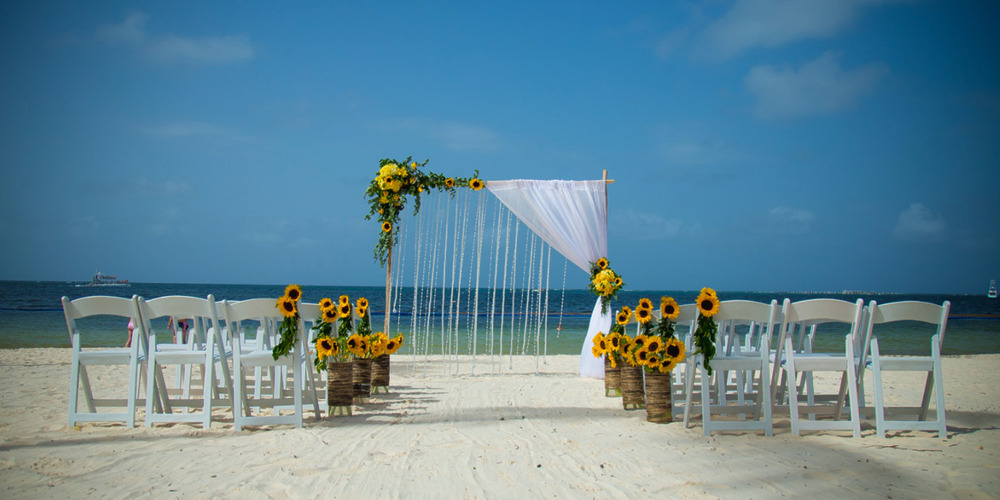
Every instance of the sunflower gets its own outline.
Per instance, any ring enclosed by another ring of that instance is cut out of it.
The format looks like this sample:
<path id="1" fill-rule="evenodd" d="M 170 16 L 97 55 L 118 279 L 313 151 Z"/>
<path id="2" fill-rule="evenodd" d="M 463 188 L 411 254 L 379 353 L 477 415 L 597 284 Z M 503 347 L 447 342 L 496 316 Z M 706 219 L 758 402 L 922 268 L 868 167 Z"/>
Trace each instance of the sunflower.
<path id="1" fill-rule="evenodd" d="M 673 321 L 677 319 L 680 311 L 676 300 L 671 297 L 661 297 L 661 304 L 660 308 L 662 316 L 667 319 Z"/>
<path id="2" fill-rule="evenodd" d="M 363 357 L 367 351 L 368 343 L 364 337 L 356 333 L 350 336 L 347 341 L 347 348 L 355 357 Z"/>
<path id="3" fill-rule="evenodd" d="M 291 299 L 287 296 L 283 296 L 277 300 L 276 306 L 282 313 L 285 318 L 290 318 L 294 317 L 297 313 L 297 306 L 295 301 Z"/>
<path id="4" fill-rule="evenodd" d="M 614 280 L 614 285 L 617 287 L 622 285 L 623 283 L 623 279 L 622 281 L 621 277 L 616 276 Z"/>
<path id="5" fill-rule="evenodd" d="M 701 316 L 710 317 L 719 312 L 719 300 L 715 295 L 703 294 L 698 297 L 696 302 Z"/>
<path id="6" fill-rule="evenodd" d="M 645 324 L 649 323 L 652 319 L 652 312 L 650 309 L 642 308 L 637 308 L 634 313 L 637 321 L 641 324 Z"/>
<path id="7" fill-rule="evenodd" d="M 660 368 L 662 361 L 661 356 L 657 353 L 650 351 L 647 356 L 645 365 L 651 369 L 656 370 Z"/>
<path id="8" fill-rule="evenodd" d="M 332 309 L 334 306 L 332 299 L 328 298 L 324 298 L 319 301 L 319 308 L 322 310 Z"/>
<path id="9" fill-rule="evenodd" d="M 326 357 L 336 355 L 339 347 L 336 341 L 328 337 L 323 337 L 316 340 L 317 357 L 321 360 L 325 359 Z"/>
<path id="10" fill-rule="evenodd" d="M 369 304 L 367 299 L 365 297 L 361 297 L 357 300 L 356 304 L 358 308 L 367 308 Z"/>
<path id="11" fill-rule="evenodd" d="M 366 317 L 368 312 L 367 307 L 357 307 L 356 310 L 359 318 L 364 318 Z"/>
<path id="12" fill-rule="evenodd" d="M 661 373 L 668 373 L 672 371 L 678 364 L 677 360 L 673 358 L 666 357 L 661 360 L 660 366 L 658 368 Z"/>
<path id="13" fill-rule="evenodd" d="M 665 357 L 669 358 L 675 363 L 683 361 L 686 356 L 686 348 L 683 342 L 677 339 L 671 339 L 665 342 Z"/>
<path id="14" fill-rule="evenodd" d="M 607 352 L 613 353 L 618 352 L 621 344 L 622 339 L 620 334 L 616 332 L 612 332 L 605 338 L 608 343 L 608 347 Z"/>
<path id="15" fill-rule="evenodd" d="M 302 293 L 301 286 L 294 284 L 289 284 L 285 290 L 285 294 L 290 300 L 294 301 L 298 301 L 301 297 Z"/>
<path id="16" fill-rule="evenodd" d="M 645 348 L 640 348 L 634 353 L 634 357 L 637 365 L 644 365 L 648 362 L 648 358 L 651 352 Z"/>
<path id="17" fill-rule="evenodd" d="M 640 309 L 652 310 L 652 303 L 650 299 L 646 298 L 641 298 L 637 307 L 637 310 Z"/>
<path id="18" fill-rule="evenodd" d="M 700 292 L 701 295 L 706 295 L 717 296 L 716 291 L 708 287 L 703 287 Z"/>
<path id="19" fill-rule="evenodd" d="M 474 178 L 469 181 L 469 187 L 475 191 L 477 191 L 481 190 L 484 186 L 484 182 L 478 178 Z"/>
<path id="20" fill-rule="evenodd" d="M 597 266 L 602 270 L 606 269 L 609 265 L 609 261 L 605 257 L 601 257 L 596 263 Z"/>
<path id="21" fill-rule="evenodd" d="M 391 233 L 392 229 L 392 223 L 388 221 L 384 221 L 386 222 L 383 222 L 381 227 L 383 232 L 387 233 Z"/>
<path id="22" fill-rule="evenodd" d="M 623 326 L 627 325 L 632 315 L 632 311 L 628 306 L 624 306 L 619 312 L 616 317 L 616 323 Z"/>
<path id="23" fill-rule="evenodd" d="M 341 303 L 338 307 L 338 314 L 341 319 L 345 319 L 351 317 L 352 306 L 349 302 L 347 303 Z"/>
<path id="24" fill-rule="evenodd" d="M 372 357 L 377 357 L 381 356 L 385 353 L 385 349 L 386 345 L 383 341 L 371 341 L 371 349 Z"/>
<path id="25" fill-rule="evenodd" d="M 397 337 L 389 339 L 386 344 L 386 354 L 394 354 L 403 344 L 403 337 L 400 333 Z"/>
<path id="26" fill-rule="evenodd" d="M 660 351 L 664 344 L 662 338 L 654 335 L 655 336 L 649 336 L 646 340 L 645 347 L 651 352 L 656 352 Z"/>
<path id="27" fill-rule="evenodd" d="M 336 308 L 331 307 L 331 308 L 321 310 L 321 316 L 323 321 L 329 324 L 333 324 L 339 316 L 338 312 L 337 312 Z"/>
<path id="28" fill-rule="evenodd" d="M 455 184 L 454 178 L 450 178 L 450 177 L 445 180 L 445 184 L 447 188 L 453 188 Z"/>
<path id="29" fill-rule="evenodd" d="M 632 341 L 632 348 L 637 349 L 641 348 L 647 344 L 649 336 L 640 334 L 635 337 Z"/>
<path id="30" fill-rule="evenodd" d="M 342 305 L 347 304 L 351 301 L 349 301 L 349 296 L 347 295 L 341 295 L 338 300 L 338 303 Z"/>

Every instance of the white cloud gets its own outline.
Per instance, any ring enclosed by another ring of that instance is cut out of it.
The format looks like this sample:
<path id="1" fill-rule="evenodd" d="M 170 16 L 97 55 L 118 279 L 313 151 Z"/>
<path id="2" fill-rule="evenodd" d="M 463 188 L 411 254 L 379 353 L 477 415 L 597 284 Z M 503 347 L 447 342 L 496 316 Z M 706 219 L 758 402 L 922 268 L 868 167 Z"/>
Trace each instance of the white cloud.
<path id="1" fill-rule="evenodd" d="M 810 231 L 815 217 L 813 213 L 807 210 L 793 208 L 785 206 L 777 206 L 768 211 L 768 217 L 771 223 L 772 229 L 779 234 L 804 234 Z"/>
<path id="2" fill-rule="evenodd" d="M 184 61 L 207 64 L 223 64 L 251 60 L 254 56 L 254 52 L 250 42 L 246 37 L 229 36 L 225 37 L 190 38 L 174 36 L 167 36 L 152 42 L 145 49 L 152 59 L 165 61 L 180 62 Z"/>
<path id="3" fill-rule="evenodd" d="M 660 215 L 641 212 L 630 209 L 626 209 L 620 213 L 612 227 L 628 238 L 641 241 L 649 241 L 673 239 L 678 237 L 683 223 L 678 219 L 666 219 Z"/>
<path id="4" fill-rule="evenodd" d="M 192 138 L 208 138 L 234 140 L 239 140 L 244 139 L 244 136 L 238 132 L 219 126 L 202 122 L 172 122 L 145 128 L 144 132 L 151 137 L 165 139 Z"/>
<path id="5" fill-rule="evenodd" d="M 223 64 L 246 61 L 254 58 L 255 52 L 249 39 L 244 36 L 200 37 L 187 37 L 169 34 L 151 36 L 146 29 L 147 14 L 135 12 L 129 14 L 122 23 L 102 26 L 95 32 L 95 38 L 111 45 L 123 44 L 133 47 L 149 59 L 161 62 L 207 64 Z"/>
<path id="6" fill-rule="evenodd" d="M 726 59 L 758 47 L 775 47 L 803 39 L 829 37 L 850 26 L 864 5 L 879 3 L 879 0 L 738 0 L 725 15 L 708 26 L 702 34 L 698 46 L 702 56 L 714 59 Z"/>
<path id="7" fill-rule="evenodd" d="M 921 203 L 913 203 L 907 209 L 900 213 L 897 224 L 893 230 L 893 236 L 901 240 L 937 240 L 943 237 L 946 227 L 946 222 L 941 215 L 933 213 Z"/>
<path id="8" fill-rule="evenodd" d="M 789 68 L 780 69 L 769 65 L 757 66 L 751 69 L 745 79 L 747 90 L 757 98 L 756 112 L 759 116 L 767 118 L 791 118 L 803 116 L 832 113 L 853 106 L 865 95 L 872 92 L 877 83 L 890 73 L 883 63 L 874 63 L 849 70 L 841 69 L 839 53 L 828 52 L 817 59 L 803 64 L 799 69 Z"/>

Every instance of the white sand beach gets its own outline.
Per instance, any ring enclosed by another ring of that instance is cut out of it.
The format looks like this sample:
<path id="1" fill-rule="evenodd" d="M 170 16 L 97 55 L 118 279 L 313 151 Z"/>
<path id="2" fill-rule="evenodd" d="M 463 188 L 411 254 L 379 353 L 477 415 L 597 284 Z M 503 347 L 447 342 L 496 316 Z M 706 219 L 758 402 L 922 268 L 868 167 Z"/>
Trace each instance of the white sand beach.
<path id="1" fill-rule="evenodd" d="M 486 363 L 472 376 L 466 363 L 458 375 L 444 375 L 445 365 L 408 365 L 406 356 L 393 356 L 392 391 L 354 409 L 354 416 L 316 420 L 309 412 L 304 429 L 287 427 L 234 432 L 229 414 L 207 431 L 189 423 L 141 428 L 130 429 L 116 423 L 85 424 L 73 429 L 66 425 L 70 351 L 66 349 L 0 350 L 0 494 L 5 498 L 153 497 L 158 498 L 637 498 L 657 495 L 686 498 L 997 498 L 1000 494 L 1000 390 L 996 381 L 1000 368 L 1000 355 L 948 356 L 944 363 L 949 439 L 940 439 L 932 432 L 903 431 L 878 439 L 872 425 L 865 425 L 863 439 L 852 439 L 849 432 L 821 432 L 792 437 L 786 420 L 777 418 L 774 438 L 757 433 L 726 433 L 704 438 L 699 419 L 687 430 L 680 423 L 648 424 L 644 411 L 623 411 L 620 399 L 604 397 L 602 380 L 579 378 L 577 356 L 550 356 L 535 375 L 535 358 L 515 358 L 512 372 L 492 376 Z M 889 398 L 916 395 L 922 388 L 922 380 L 894 377 Z M 111 379 L 105 376 L 94 381 L 98 389 Z"/>

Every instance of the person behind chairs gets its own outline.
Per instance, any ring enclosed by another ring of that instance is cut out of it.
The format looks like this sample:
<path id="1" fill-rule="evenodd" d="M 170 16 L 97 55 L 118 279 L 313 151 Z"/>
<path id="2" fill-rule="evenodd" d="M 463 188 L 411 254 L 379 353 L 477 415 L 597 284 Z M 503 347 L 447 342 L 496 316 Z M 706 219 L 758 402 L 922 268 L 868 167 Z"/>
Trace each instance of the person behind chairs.
<path id="1" fill-rule="evenodd" d="M 178 319 L 176 323 L 181 330 L 181 343 L 187 343 L 187 336 L 190 325 L 190 319 Z M 176 335 L 176 331 L 174 327 L 174 317 L 171 316 L 168 321 L 168 330 L 172 333 L 174 342 L 177 343 Z"/>

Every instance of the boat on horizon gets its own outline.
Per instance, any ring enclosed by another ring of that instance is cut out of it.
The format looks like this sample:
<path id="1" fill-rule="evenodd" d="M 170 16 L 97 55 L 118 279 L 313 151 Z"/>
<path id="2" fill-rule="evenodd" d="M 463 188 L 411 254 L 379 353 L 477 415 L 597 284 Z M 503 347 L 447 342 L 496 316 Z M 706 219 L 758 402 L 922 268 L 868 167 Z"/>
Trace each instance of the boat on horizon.
<path id="1" fill-rule="evenodd" d="M 86 283 L 76 284 L 77 287 L 126 287 L 130 286 L 129 281 L 120 279 L 115 275 L 102 274 L 99 270 L 92 278 L 91 283 Z"/>
<path id="2" fill-rule="evenodd" d="M 997 298 L 998 294 L 995 280 L 991 280 L 989 290 L 987 296 L 989 298 Z"/>

